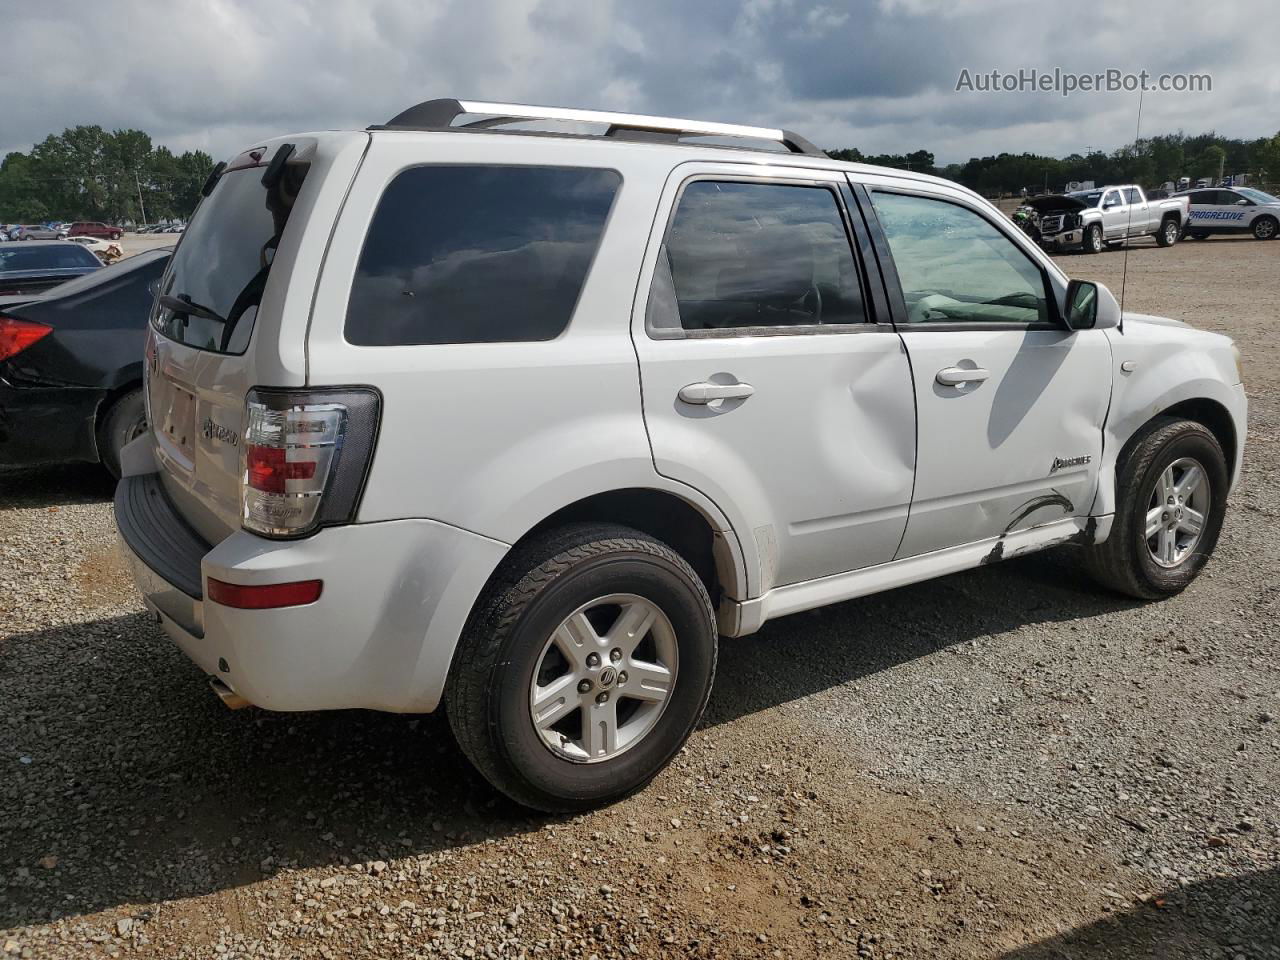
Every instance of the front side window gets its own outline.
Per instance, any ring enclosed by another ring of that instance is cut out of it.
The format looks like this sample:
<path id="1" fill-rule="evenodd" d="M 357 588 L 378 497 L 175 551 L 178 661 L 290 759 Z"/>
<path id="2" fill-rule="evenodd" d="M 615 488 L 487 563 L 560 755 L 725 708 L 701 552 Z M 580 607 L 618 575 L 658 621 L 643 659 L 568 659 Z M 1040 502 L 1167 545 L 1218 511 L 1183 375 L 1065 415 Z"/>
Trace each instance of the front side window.
<path id="1" fill-rule="evenodd" d="M 388 185 L 373 216 L 352 284 L 345 322 L 346 341 L 360 346 L 545 341 L 556 337 L 568 326 L 598 246 L 621 178 L 612 170 L 567 167 L 443 165 L 414 167 L 401 172 Z"/>
<path id="2" fill-rule="evenodd" d="M 988 220 L 967 207 L 940 199 L 876 191 L 872 194 L 873 205 L 890 247 L 911 322 L 925 323 L 1001 322 L 1021 324 L 1050 321 L 1045 279 L 1041 271 L 1015 243 Z"/>
<path id="3" fill-rule="evenodd" d="M 1276 197 L 1259 190 L 1250 188 L 1239 188 L 1238 193 L 1245 198 L 1250 200 L 1256 204 L 1275 204 L 1280 202 Z"/>
<path id="4" fill-rule="evenodd" d="M 857 272 L 836 194 L 825 186 L 697 180 L 684 187 L 661 251 L 650 300 L 647 322 L 651 330 L 696 333 L 774 328 L 825 326 L 863 323 L 866 319 Z"/>

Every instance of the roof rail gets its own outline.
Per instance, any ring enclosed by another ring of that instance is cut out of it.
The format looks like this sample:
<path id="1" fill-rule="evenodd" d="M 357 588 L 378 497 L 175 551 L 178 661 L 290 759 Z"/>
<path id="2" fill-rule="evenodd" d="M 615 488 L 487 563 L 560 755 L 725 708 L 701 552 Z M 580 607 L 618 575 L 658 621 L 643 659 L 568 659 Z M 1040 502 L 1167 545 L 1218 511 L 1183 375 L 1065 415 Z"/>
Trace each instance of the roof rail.
<path id="1" fill-rule="evenodd" d="M 452 127 L 454 119 L 464 115 L 482 115 L 482 119 L 460 124 L 459 128 L 493 127 L 524 120 L 548 120 L 608 124 L 605 136 L 612 137 L 630 133 L 665 134 L 673 141 L 682 136 L 732 137 L 778 142 L 794 153 L 826 157 L 825 153 L 803 137 L 783 129 L 708 122 L 614 112 L 452 99 L 435 99 L 422 102 L 405 110 L 378 128 L 407 129 L 436 129 Z"/>

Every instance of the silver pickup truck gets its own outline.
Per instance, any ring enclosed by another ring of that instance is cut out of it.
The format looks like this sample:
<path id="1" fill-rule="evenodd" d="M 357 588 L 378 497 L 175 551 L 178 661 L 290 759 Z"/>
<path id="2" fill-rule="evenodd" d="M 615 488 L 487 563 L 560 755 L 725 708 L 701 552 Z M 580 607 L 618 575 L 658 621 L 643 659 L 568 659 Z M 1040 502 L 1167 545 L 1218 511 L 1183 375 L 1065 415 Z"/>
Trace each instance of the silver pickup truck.
<path id="1" fill-rule="evenodd" d="M 1120 243 L 1127 239 L 1153 235 L 1160 246 L 1172 246 L 1182 235 L 1188 219 L 1189 203 L 1185 196 L 1149 201 L 1141 188 L 1135 185 L 1120 185 L 1030 199 L 1024 205 L 1034 210 L 1033 235 L 1046 250 L 1082 249 L 1089 253 L 1100 253 L 1107 245 Z"/>

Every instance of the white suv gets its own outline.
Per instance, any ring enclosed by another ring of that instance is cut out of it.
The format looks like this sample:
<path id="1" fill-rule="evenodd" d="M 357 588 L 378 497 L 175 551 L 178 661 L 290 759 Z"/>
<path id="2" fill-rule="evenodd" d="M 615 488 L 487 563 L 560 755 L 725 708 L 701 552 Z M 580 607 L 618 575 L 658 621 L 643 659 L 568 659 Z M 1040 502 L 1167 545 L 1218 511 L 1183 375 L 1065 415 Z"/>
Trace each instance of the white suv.
<path id="1" fill-rule="evenodd" d="M 834 161 L 787 131 L 447 99 L 424 103 L 369 131 L 304 134 L 262 143 L 216 170 L 161 283 L 146 341 L 150 433 L 125 449 L 115 514 L 148 607 L 228 703 L 285 711 L 348 708 L 424 713 L 444 704 L 461 747 L 496 788 L 535 808 L 570 811 L 618 798 L 641 787 L 671 759 L 699 720 L 711 688 L 719 636 L 748 635 L 769 619 L 1067 542 L 1080 545 L 1105 584 L 1146 599 L 1172 595 L 1193 580 L 1215 546 L 1244 445 L 1246 402 L 1231 341 L 1166 319 L 1125 315 L 1104 287 L 1069 279 L 995 208 L 968 190 L 934 177 Z M 573 123 L 573 134 L 528 129 L 533 119 Z"/>

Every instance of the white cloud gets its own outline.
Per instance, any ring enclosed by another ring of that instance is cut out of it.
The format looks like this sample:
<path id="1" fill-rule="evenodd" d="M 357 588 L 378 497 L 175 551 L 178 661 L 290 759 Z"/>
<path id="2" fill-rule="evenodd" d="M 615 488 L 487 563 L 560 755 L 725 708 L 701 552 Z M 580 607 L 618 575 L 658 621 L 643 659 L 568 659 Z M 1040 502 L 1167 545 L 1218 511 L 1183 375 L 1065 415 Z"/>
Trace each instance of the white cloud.
<path id="1" fill-rule="evenodd" d="M 867 152 L 931 149 L 943 161 L 1008 150 L 1065 153 L 1088 146 L 1109 150 L 1134 137 L 1134 95 L 955 93 L 958 71 L 1030 68 L 1091 72 L 1106 69 L 1209 72 L 1213 92 L 1147 96 L 1143 132 L 1211 130 L 1234 136 L 1274 135 L 1280 78 L 1274 68 L 1274 37 L 1280 34 L 1280 6 L 1270 0 L 1246 0 L 1194 17 L 1157 1 L 1078 0 L 1065 9 L 1011 0 L 698 0 L 301 0 L 133 0 L 122 4 L 9 4 L 6 8 L 6 55 L 0 66 L 6 96 L 0 118 L 0 149 L 29 149 L 31 143 L 74 124 L 140 128 L 174 149 L 200 147 L 221 158 L 264 136 L 308 129 L 361 126 L 384 121 L 415 101 L 445 95 L 597 107 L 786 126 L 825 146 L 857 146 Z"/>

